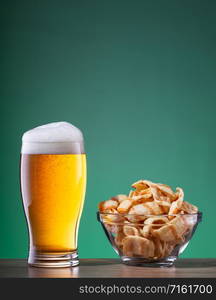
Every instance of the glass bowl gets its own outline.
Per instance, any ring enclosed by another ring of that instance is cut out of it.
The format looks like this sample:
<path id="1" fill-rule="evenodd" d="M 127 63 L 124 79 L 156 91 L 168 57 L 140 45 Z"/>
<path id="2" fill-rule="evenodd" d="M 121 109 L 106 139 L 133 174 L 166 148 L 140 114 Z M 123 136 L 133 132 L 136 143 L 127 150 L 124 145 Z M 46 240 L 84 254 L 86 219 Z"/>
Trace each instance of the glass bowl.
<path id="1" fill-rule="evenodd" d="M 137 265 L 151 267 L 172 266 L 180 254 L 184 251 L 192 237 L 198 225 L 202 218 L 202 213 L 170 215 L 138 215 L 126 214 L 104 213 L 97 212 L 97 219 L 101 224 L 107 237 L 113 248 L 120 257 L 123 263 L 131 265 Z"/>

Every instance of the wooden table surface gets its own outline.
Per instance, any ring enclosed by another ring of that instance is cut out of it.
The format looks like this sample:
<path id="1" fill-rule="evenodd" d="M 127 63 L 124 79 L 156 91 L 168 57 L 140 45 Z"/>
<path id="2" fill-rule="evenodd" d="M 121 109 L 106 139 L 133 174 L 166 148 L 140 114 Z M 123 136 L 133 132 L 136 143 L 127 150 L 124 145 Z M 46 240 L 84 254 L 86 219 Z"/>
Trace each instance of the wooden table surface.
<path id="1" fill-rule="evenodd" d="M 119 278 L 127 277 L 131 278 L 135 277 L 142 278 L 179 278 L 183 277 L 192 278 L 216 278 L 216 259 L 180 259 L 176 262 L 175 267 L 165 268 L 156 268 L 142 267 L 128 266 L 123 264 L 117 259 L 81 259 L 79 266 L 68 268 L 37 268 L 28 266 L 26 260 L 20 259 L 0 259 L 0 277 L 3 278 L 72 278 L 87 278 L 96 277 L 100 278 L 115 277 L 121 277 Z"/>

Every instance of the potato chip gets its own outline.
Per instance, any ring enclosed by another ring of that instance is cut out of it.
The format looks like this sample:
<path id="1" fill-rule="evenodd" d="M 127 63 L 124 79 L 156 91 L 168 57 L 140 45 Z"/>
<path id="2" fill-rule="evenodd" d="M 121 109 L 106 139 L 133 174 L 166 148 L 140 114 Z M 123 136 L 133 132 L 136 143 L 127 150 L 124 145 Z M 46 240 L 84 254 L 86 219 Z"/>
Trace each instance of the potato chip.
<path id="1" fill-rule="evenodd" d="M 120 248 L 123 244 L 123 240 L 125 237 L 124 231 L 123 230 L 123 226 L 118 226 L 118 227 L 115 238 L 115 242 Z"/>
<path id="2" fill-rule="evenodd" d="M 164 248 L 165 242 L 160 240 L 161 239 L 156 238 L 152 238 L 152 242 L 153 241 L 155 246 L 154 259 L 159 259 L 163 257 L 164 255 Z"/>
<path id="3" fill-rule="evenodd" d="M 154 254 L 155 247 L 153 242 L 143 237 L 135 236 L 128 236 L 124 238 L 122 242 L 123 244 L 123 254 L 126 256 L 139 256 L 145 258 L 153 258 Z"/>
<path id="4" fill-rule="evenodd" d="M 144 195 L 133 196 L 131 199 L 132 205 L 136 205 L 137 204 L 146 202 L 153 201 L 152 194 L 142 194 Z"/>
<path id="5" fill-rule="evenodd" d="M 99 211 L 102 212 L 107 212 L 109 211 L 110 213 L 110 209 L 111 209 L 115 208 L 114 209 L 118 207 L 118 202 L 114 200 L 106 200 L 108 201 L 104 201 L 100 203 L 99 204 Z"/>
<path id="6" fill-rule="evenodd" d="M 104 223 L 104 225 L 106 228 L 108 232 L 112 232 L 113 234 L 117 234 L 118 230 L 118 226 L 116 225 L 110 224 L 108 223 Z"/>
<path id="7" fill-rule="evenodd" d="M 184 193 L 182 189 L 180 188 L 176 188 L 176 195 L 177 199 L 176 200 L 172 202 L 171 207 L 170 205 L 169 215 L 178 214 L 180 212 L 182 205 L 184 197 Z"/>
<path id="8" fill-rule="evenodd" d="M 131 198 L 134 196 L 134 191 L 132 190 L 130 190 L 128 197 Z"/>
<path id="9" fill-rule="evenodd" d="M 181 210 L 189 214 L 193 214 L 198 212 L 198 208 L 195 206 L 185 201 L 183 201 L 181 206 Z"/>
<path id="10" fill-rule="evenodd" d="M 109 223 L 116 223 L 123 222 L 124 220 L 124 218 L 120 215 L 116 209 L 111 209 L 106 211 L 107 214 L 104 214 L 102 217 L 104 222 Z"/>
<path id="11" fill-rule="evenodd" d="M 145 224 L 142 229 L 141 227 L 140 229 L 140 233 L 143 237 L 148 238 L 151 236 L 151 225 L 149 225 Z"/>
<path id="12" fill-rule="evenodd" d="M 125 200 L 128 199 L 128 196 L 123 194 L 118 194 L 120 195 L 117 195 L 111 198 L 111 200 L 114 200 L 120 202 L 120 203 Z"/>
<path id="13" fill-rule="evenodd" d="M 117 211 L 120 213 L 124 213 L 128 212 L 128 211 L 132 205 L 132 201 L 128 199 L 124 200 L 119 204 L 119 206 L 117 207 Z"/>
<path id="14" fill-rule="evenodd" d="M 164 244 L 164 249 L 163 247 L 164 252 L 162 258 L 164 258 L 172 254 L 172 252 L 174 248 L 174 244 L 173 244 L 166 242 Z"/>
<path id="15" fill-rule="evenodd" d="M 177 216 L 171 221 L 165 225 L 157 229 L 152 230 L 152 234 L 153 236 L 158 238 L 163 241 L 170 242 L 172 242 L 178 240 L 186 230 L 187 229 L 183 220 L 180 216 Z"/>
<path id="16" fill-rule="evenodd" d="M 184 221 L 184 218 L 180 216 L 177 216 L 168 223 L 172 225 L 173 225 L 176 233 L 178 237 L 182 235 L 186 230 L 187 229 Z"/>
<path id="17" fill-rule="evenodd" d="M 131 186 L 139 191 L 140 190 L 141 190 L 145 189 L 149 187 L 148 184 L 145 183 L 144 180 L 140 180 L 136 182 L 131 185 Z"/>
<path id="18" fill-rule="evenodd" d="M 172 242 L 179 238 L 179 237 L 176 233 L 175 229 L 174 229 L 173 225 L 168 224 L 158 229 L 152 230 L 152 235 L 156 238 L 160 239 L 162 241 L 168 242 Z"/>
<path id="19" fill-rule="evenodd" d="M 129 226 L 127 225 L 123 227 L 123 231 L 126 236 L 132 236 L 130 235 L 134 236 L 132 235 L 136 236 L 139 236 L 139 232 L 138 229 L 133 226 Z"/>
<path id="20" fill-rule="evenodd" d="M 157 203 L 153 202 L 147 202 L 149 203 L 145 203 L 134 205 L 129 211 L 129 215 L 127 215 L 127 219 L 132 222 L 141 221 L 141 220 L 145 220 L 148 215 L 158 215 L 162 213 L 162 211 L 160 207 Z"/>
<path id="21" fill-rule="evenodd" d="M 152 216 L 154 217 L 150 217 L 144 221 L 144 224 L 151 225 L 152 230 L 153 229 L 157 229 L 169 222 L 168 218 L 161 216 Z"/>
<path id="22" fill-rule="evenodd" d="M 165 193 L 165 197 L 166 195 L 168 199 L 172 201 L 176 199 L 176 196 L 173 190 L 168 186 L 164 184 L 157 184 L 158 189 L 163 192 L 164 195 Z"/>
<path id="23" fill-rule="evenodd" d="M 151 230 L 155 228 L 158 228 L 164 225 L 169 220 L 165 217 L 155 216 L 156 217 L 151 217 L 147 218 L 144 222 L 144 224 L 143 228 L 140 229 L 140 232 L 143 237 L 148 238 L 151 236 Z"/>

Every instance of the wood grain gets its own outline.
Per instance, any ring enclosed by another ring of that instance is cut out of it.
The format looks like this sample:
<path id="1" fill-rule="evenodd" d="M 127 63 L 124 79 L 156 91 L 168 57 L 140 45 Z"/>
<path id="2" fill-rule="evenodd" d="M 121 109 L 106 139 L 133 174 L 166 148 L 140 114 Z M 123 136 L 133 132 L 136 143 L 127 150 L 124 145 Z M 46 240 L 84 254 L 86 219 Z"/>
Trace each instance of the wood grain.
<path id="1" fill-rule="evenodd" d="M 142 267 L 128 266 L 123 264 L 117 259 L 80 259 L 80 266 L 69 268 L 60 268 L 50 269 L 30 267 L 27 264 L 26 260 L 20 259 L 0 259 L 0 277 L 3 278 L 89 278 L 94 277 L 103 278 L 112 277 L 121 278 L 125 277 L 134 278 L 187 278 L 216 278 L 216 259 L 180 259 L 176 262 L 175 267 L 165 268 L 156 268 Z"/>

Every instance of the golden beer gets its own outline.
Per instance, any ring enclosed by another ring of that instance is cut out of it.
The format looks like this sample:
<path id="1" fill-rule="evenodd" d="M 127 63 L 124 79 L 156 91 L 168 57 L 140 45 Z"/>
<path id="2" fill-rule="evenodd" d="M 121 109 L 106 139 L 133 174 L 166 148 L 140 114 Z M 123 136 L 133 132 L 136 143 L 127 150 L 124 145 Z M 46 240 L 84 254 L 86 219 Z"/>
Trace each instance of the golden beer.
<path id="1" fill-rule="evenodd" d="M 30 242 L 29 263 L 35 266 L 69 266 L 78 264 L 77 251 L 77 234 L 84 201 L 86 182 L 86 157 L 84 153 L 80 153 L 76 154 L 72 153 L 53 153 L 37 154 L 21 153 L 21 188 L 24 207 L 28 225 Z M 46 151 L 51 147 L 56 150 L 56 145 L 49 143 Z M 84 152 L 75 150 L 74 144 L 71 143 L 73 151 L 68 152 Z M 31 149 L 35 144 L 31 143 Z M 27 153 L 33 151 L 23 151 Z"/>

